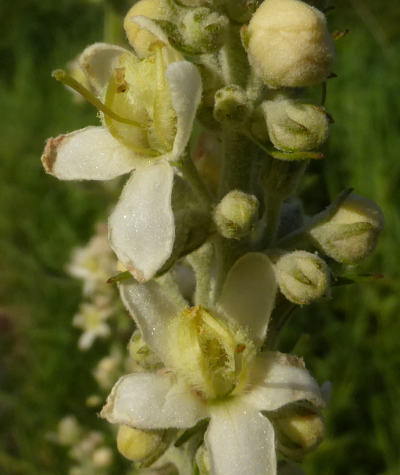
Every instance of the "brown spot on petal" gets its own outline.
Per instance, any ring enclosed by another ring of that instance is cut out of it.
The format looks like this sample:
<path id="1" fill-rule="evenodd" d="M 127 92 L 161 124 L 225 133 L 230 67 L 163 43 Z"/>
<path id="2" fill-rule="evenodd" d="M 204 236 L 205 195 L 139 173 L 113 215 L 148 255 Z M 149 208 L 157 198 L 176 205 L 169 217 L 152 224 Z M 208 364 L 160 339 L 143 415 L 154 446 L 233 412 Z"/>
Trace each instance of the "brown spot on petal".
<path id="1" fill-rule="evenodd" d="M 48 174 L 53 174 L 54 163 L 56 162 L 58 150 L 67 135 L 61 135 L 55 138 L 50 138 L 47 140 L 44 152 L 41 158 L 42 163 L 45 170 Z"/>

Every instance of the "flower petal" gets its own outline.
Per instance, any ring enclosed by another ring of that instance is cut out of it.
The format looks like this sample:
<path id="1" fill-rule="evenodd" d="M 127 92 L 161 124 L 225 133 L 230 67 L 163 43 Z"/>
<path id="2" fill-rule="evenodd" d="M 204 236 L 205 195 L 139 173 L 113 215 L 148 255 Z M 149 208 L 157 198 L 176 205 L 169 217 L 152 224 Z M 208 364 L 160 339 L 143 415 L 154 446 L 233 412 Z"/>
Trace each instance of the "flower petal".
<path id="1" fill-rule="evenodd" d="M 194 426 L 201 419 L 208 417 L 207 408 L 200 398 L 193 394 L 181 381 L 177 381 L 171 373 L 158 374 L 148 373 L 134 373 L 123 377 L 116 383 L 100 415 L 111 423 L 123 424 L 141 429 L 186 428 Z"/>
<path id="2" fill-rule="evenodd" d="M 252 407 L 237 401 L 231 403 L 219 404 L 210 408 L 211 420 L 205 438 L 209 454 L 212 475 L 241 475 L 245 474 L 258 475 L 276 475 L 276 467 L 275 438 L 273 427 L 269 420 Z"/>
<path id="3" fill-rule="evenodd" d="M 202 86 L 200 74 L 196 67 L 192 63 L 185 61 L 179 61 L 169 65 L 166 71 L 166 77 L 170 86 L 173 106 L 177 115 L 177 131 L 174 142 L 172 151 L 162 157 L 171 161 L 177 160 L 183 153 L 190 137 L 192 130 L 193 122 L 196 115 L 197 108 L 200 103 L 202 91 Z"/>
<path id="4" fill-rule="evenodd" d="M 274 305 L 277 286 L 272 265 L 268 257 L 261 253 L 248 253 L 236 261 L 228 273 L 221 295 L 217 304 L 218 308 L 224 313 L 227 318 L 233 320 L 242 326 L 248 329 L 250 338 L 254 340 L 256 344 L 261 345 L 264 339 L 272 310 Z"/>
<path id="5" fill-rule="evenodd" d="M 144 340 L 149 347 L 164 360 L 164 351 L 167 347 L 166 343 L 168 336 L 168 331 L 170 320 L 178 314 L 184 306 L 183 301 L 181 306 L 170 299 L 166 291 L 158 281 L 153 280 L 144 284 L 140 284 L 134 281 L 128 282 L 122 282 L 119 287 L 122 301 L 134 319 L 142 334 Z"/>
<path id="6" fill-rule="evenodd" d="M 318 408 L 324 408 L 325 404 L 319 387 L 317 383 L 306 369 L 303 360 L 293 355 L 288 355 L 277 352 L 266 352 L 257 357 L 252 369 L 252 373 L 249 377 L 251 388 L 249 393 L 244 397 L 260 410 L 273 411 L 278 409 L 288 404 L 304 401 Z"/>
<path id="7" fill-rule="evenodd" d="M 115 65 L 116 60 L 121 54 L 129 52 L 127 50 L 115 45 L 104 43 L 94 43 L 85 49 L 79 57 L 79 63 L 84 72 L 85 72 L 90 84 L 94 89 L 97 94 L 101 93 L 107 85 Z"/>
<path id="8" fill-rule="evenodd" d="M 174 177 L 173 169 L 165 161 L 160 161 L 155 164 L 137 169 L 125 185 L 119 201 L 109 218 L 109 237 L 111 246 L 121 262 L 139 282 L 145 282 L 153 277 L 171 255 L 173 248 L 175 236 L 175 226 L 171 200 Z"/>
<path id="9" fill-rule="evenodd" d="M 135 164 L 132 152 L 116 140 L 112 136 L 104 127 L 97 127 L 92 126 L 53 138 L 49 138 L 41 159 L 46 172 L 53 175 L 62 180 L 108 180 L 131 171 Z"/>

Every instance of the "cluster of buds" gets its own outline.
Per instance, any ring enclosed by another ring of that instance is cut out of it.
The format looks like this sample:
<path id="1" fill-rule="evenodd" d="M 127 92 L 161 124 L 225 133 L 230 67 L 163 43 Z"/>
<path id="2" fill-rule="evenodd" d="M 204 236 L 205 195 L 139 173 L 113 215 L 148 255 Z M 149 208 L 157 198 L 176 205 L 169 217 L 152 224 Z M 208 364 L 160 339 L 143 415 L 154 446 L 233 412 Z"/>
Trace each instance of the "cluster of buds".
<path id="1" fill-rule="evenodd" d="M 80 82 L 59 69 L 53 76 L 78 92 L 99 110 L 101 124 L 48 140 L 42 160 L 46 171 L 60 179 L 107 180 L 130 172 L 130 176 L 108 220 L 108 241 L 118 259 L 120 273 L 114 276 L 123 303 L 137 325 L 128 347 L 133 365 L 131 373 L 120 378 L 114 385 L 100 415 L 118 427 L 117 447 L 139 469 L 151 468 L 156 473 L 198 473 L 205 475 L 277 474 L 279 453 L 287 460 L 298 462 L 321 442 L 324 432 L 322 413 L 326 403 L 322 390 L 307 370 L 301 357 L 278 352 L 278 335 L 295 306 L 307 305 L 329 294 L 332 281 L 331 258 L 344 266 L 357 264 L 373 252 L 383 225 L 382 213 L 373 202 L 347 192 L 325 210 L 313 217 L 303 216 L 301 202 L 293 197 L 310 159 L 324 158 L 319 150 L 327 138 L 330 118 L 323 105 L 307 103 L 305 87 L 323 85 L 331 75 L 334 56 L 333 39 L 328 30 L 323 1 L 265 0 L 261 3 L 248 0 L 140 0 L 127 12 L 123 26 L 133 52 L 120 46 L 98 43 L 87 48 L 77 60 L 86 80 Z M 114 362 L 106 358 L 94 373 L 103 387 L 109 386 Z"/>

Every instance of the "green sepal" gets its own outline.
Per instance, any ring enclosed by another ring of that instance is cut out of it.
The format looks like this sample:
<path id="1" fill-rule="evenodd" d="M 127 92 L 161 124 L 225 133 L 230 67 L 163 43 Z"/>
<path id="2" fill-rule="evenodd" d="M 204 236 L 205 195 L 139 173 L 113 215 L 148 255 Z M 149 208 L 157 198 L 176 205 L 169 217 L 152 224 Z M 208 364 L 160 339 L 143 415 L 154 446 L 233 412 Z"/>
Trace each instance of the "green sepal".
<path id="1" fill-rule="evenodd" d="M 366 283 L 372 283 L 376 281 L 384 278 L 384 275 L 378 274 L 366 273 L 368 274 L 348 274 L 333 276 L 332 281 L 332 286 L 343 286 L 355 284 Z"/>
<path id="2" fill-rule="evenodd" d="M 107 281 L 108 284 L 112 284 L 131 279 L 133 279 L 133 278 L 132 274 L 128 271 L 124 271 L 126 272 L 121 272 L 117 274 L 114 276 L 110 277 Z"/>
<path id="3" fill-rule="evenodd" d="M 276 159 L 284 161 L 297 161 L 313 159 L 321 159 L 325 156 L 320 152 L 304 151 L 300 151 L 286 152 L 278 150 L 273 147 L 260 142 L 253 135 L 250 137 L 253 142 L 270 156 Z"/>

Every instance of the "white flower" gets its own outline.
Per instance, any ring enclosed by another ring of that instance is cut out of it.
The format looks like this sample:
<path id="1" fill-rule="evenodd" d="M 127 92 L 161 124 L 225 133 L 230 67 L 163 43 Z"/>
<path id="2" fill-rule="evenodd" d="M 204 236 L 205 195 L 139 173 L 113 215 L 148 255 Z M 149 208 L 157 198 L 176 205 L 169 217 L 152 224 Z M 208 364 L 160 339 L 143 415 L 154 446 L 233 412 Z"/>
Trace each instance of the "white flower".
<path id="1" fill-rule="evenodd" d="M 210 309 L 199 306 L 187 308 L 183 299 L 170 298 L 159 280 L 141 284 L 134 282 L 121 284 L 121 296 L 140 329 L 147 344 L 164 362 L 166 369 L 155 373 L 135 373 L 122 377 L 114 387 L 101 414 L 110 422 L 142 429 L 191 428 L 203 419 L 211 419 L 204 440 L 210 456 L 211 475 L 242 475 L 246 473 L 253 475 L 276 474 L 276 446 L 273 426 L 266 414 L 289 404 L 304 403 L 318 408 L 325 406 L 319 388 L 304 366 L 301 359 L 276 352 L 255 353 L 264 340 L 276 293 L 276 285 L 271 263 L 265 255 L 251 252 L 238 260 L 229 272 L 219 299 Z"/>
<path id="2" fill-rule="evenodd" d="M 74 249 L 71 256 L 71 260 L 67 267 L 67 272 L 74 277 L 83 280 L 83 294 L 90 295 L 100 290 L 104 293 L 111 290 L 110 286 L 106 284 L 108 278 L 116 273 L 117 263 L 108 242 L 107 235 L 107 229 L 105 225 L 98 226 L 96 234 L 92 237 L 86 246 Z"/>
<path id="3" fill-rule="evenodd" d="M 80 311 L 73 317 L 73 325 L 84 330 L 78 341 L 78 345 L 81 350 L 86 350 L 90 348 L 97 337 L 107 337 L 110 333 L 110 329 L 106 321 L 112 313 L 112 309 L 108 306 L 102 307 L 93 303 L 84 302 L 80 307 Z"/>
<path id="4" fill-rule="evenodd" d="M 48 140 L 42 159 L 43 164 L 47 172 L 62 180 L 108 180 L 133 171 L 109 220 L 109 234 L 111 246 L 124 266 L 140 281 L 146 281 L 155 274 L 171 255 L 175 238 L 175 226 L 171 200 L 174 176 L 173 162 L 177 161 L 184 151 L 190 136 L 193 122 L 201 96 L 201 77 L 195 66 L 179 57 L 170 47 L 157 46 L 154 55 L 142 60 L 123 48 L 98 42 L 87 48 L 80 57 L 80 63 L 98 97 L 91 96 L 89 90 L 84 93 L 102 112 L 103 126 L 92 126 Z"/>

